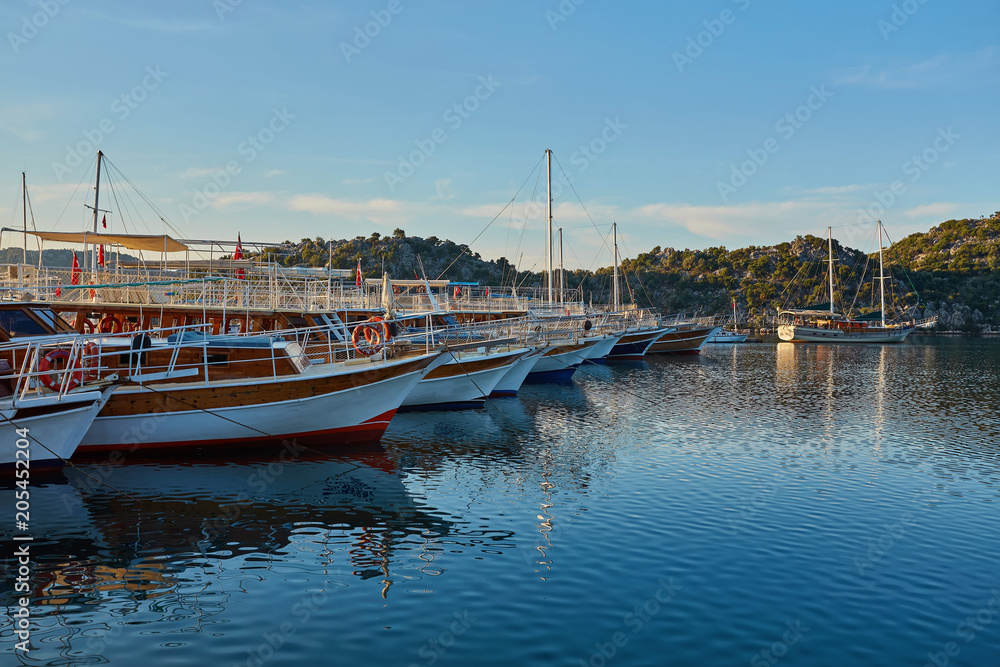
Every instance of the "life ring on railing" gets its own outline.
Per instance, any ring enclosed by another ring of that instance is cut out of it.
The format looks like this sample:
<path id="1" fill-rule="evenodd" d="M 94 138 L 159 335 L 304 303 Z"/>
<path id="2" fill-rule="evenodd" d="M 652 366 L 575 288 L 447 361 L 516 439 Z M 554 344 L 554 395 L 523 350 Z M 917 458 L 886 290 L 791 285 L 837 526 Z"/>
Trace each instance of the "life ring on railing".
<path id="1" fill-rule="evenodd" d="M 87 334 L 94 333 L 95 329 L 93 322 L 88 318 L 84 317 L 82 321 L 82 332 Z M 77 320 L 74 318 L 73 328 L 76 329 Z"/>
<path id="2" fill-rule="evenodd" d="M 70 353 L 63 349 L 57 349 L 49 352 L 40 359 L 38 363 L 38 367 L 40 374 L 40 380 L 43 385 L 53 391 L 58 392 L 62 392 L 64 388 L 63 383 L 59 382 L 53 373 L 48 372 L 54 368 L 54 362 L 58 359 L 63 359 L 68 361 L 70 357 Z M 68 374 L 69 378 L 66 382 L 67 386 L 65 388 L 67 392 L 81 385 L 83 373 L 81 373 L 79 360 L 75 360 L 73 367 L 77 371 Z"/>
<path id="3" fill-rule="evenodd" d="M 394 285 L 392 288 L 394 294 L 397 295 L 401 294 L 401 289 L 397 286 Z"/>
<path id="4" fill-rule="evenodd" d="M 352 333 L 352 342 L 356 350 L 361 354 L 365 356 L 372 356 L 381 350 L 384 342 L 382 338 L 382 333 L 379 327 L 364 323 L 355 327 Z"/>
<path id="5" fill-rule="evenodd" d="M 93 342 L 89 342 L 85 345 L 82 357 L 83 376 L 85 379 L 92 380 L 99 377 L 100 357 L 100 352 L 98 346 Z"/>
<path id="6" fill-rule="evenodd" d="M 122 332 L 122 322 L 113 315 L 109 315 L 100 320 L 98 328 L 101 333 L 118 333 Z"/>
<path id="7" fill-rule="evenodd" d="M 390 323 L 384 320 L 384 318 L 380 316 L 373 316 L 366 321 L 366 324 L 379 324 L 382 331 L 382 341 L 387 343 L 391 338 L 393 333 L 390 327 Z M 370 335 L 366 332 L 366 339 L 370 343 L 369 339 Z"/>

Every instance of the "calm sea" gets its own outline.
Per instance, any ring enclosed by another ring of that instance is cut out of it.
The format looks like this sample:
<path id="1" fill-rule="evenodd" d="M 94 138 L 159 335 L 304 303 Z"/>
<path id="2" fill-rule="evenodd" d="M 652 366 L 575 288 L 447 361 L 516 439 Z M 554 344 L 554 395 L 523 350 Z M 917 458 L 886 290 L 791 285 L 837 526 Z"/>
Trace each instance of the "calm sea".
<path id="1" fill-rule="evenodd" d="M 585 368 L 571 384 L 526 386 L 518 398 L 495 400 L 486 410 L 399 415 L 378 450 L 327 454 L 292 449 L 251 454 L 236 464 L 205 459 L 84 464 L 33 486 L 31 665 L 725 665 L 997 665 L 1000 654 L 1000 340 L 915 338 L 901 346 L 843 347 L 765 343 L 711 348 L 699 356 Z M 0 664 L 17 664 L 10 616 L 0 625 Z M 3 604 L 13 604 L 14 575 L 8 568 L 1 580 Z M 4 531 L 13 520 L 13 490 L 6 482 Z M 12 541 L 5 539 L 4 565 L 11 567 Z"/>

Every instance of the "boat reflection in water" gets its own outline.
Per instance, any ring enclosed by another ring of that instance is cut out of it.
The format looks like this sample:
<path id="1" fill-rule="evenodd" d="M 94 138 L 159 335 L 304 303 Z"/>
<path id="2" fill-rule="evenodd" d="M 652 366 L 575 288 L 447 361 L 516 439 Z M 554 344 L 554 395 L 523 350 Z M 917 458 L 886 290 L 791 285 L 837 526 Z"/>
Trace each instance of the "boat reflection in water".
<path id="1" fill-rule="evenodd" d="M 32 487 L 32 571 L 30 590 L 34 642 L 41 662 L 55 658 L 54 650 L 79 660 L 99 654 L 105 632 L 136 636 L 146 627 L 171 626 L 178 633 L 193 625 L 227 624 L 241 613 L 227 608 L 241 599 L 233 595 L 268 579 L 295 581 L 291 589 L 323 591 L 362 586 L 350 595 L 386 597 L 394 583 L 416 581 L 445 573 L 434 557 L 447 550 L 495 548 L 511 534 L 490 535 L 458 525 L 410 495 L 392 459 L 381 449 L 331 458 L 288 444 L 280 457 L 260 458 L 241 464 L 218 462 L 173 463 L 85 464 L 69 468 Z M 0 578 L 2 603 L 15 606 L 16 561 L 8 558 Z M 16 489 L 11 481 L 0 492 L 0 498 L 12 506 Z M 97 631 L 83 622 L 88 618 L 103 629 Z M 107 622 L 118 615 L 121 623 Z"/>

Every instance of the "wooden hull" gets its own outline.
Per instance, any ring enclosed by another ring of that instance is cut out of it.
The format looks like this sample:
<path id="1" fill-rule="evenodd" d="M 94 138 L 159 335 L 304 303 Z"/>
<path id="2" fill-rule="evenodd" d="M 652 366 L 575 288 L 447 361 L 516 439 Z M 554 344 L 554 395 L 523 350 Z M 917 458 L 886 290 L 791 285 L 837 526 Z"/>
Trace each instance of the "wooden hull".
<path id="1" fill-rule="evenodd" d="M 698 354 L 708 338 L 714 335 L 720 327 L 703 327 L 701 328 L 680 329 L 666 332 L 650 346 L 648 353 L 655 354 Z"/>
<path id="2" fill-rule="evenodd" d="M 579 341 L 568 340 L 564 341 L 554 341 L 538 359 L 525 381 L 531 383 L 558 381 L 568 381 L 587 356 L 595 341 Z"/>
<path id="3" fill-rule="evenodd" d="M 625 360 L 632 360 L 641 359 L 653 344 L 668 329 L 656 329 L 627 333 L 620 338 L 608 355 L 608 359 Z"/>
<path id="4" fill-rule="evenodd" d="M 819 343 L 847 343 L 890 344 L 903 342 L 908 335 L 914 331 L 916 327 L 911 327 L 895 329 L 876 329 L 871 331 L 857 330 L 830 329 L 800 325 L 779 325 L 778 330 L 779 340 L 796 343 L 806 342 Z"/>
<path id="5" fill-rule="evenodd" d="M 116 390 L 93 423 L 80 445 L 78 453 L 215 445 L 237 445 L 286 438 L 317 442 L 370 442 L 378 440 L 401 403 L 439 355 L 435 353 L 402 361 L 331 366 L 318 364 L 299 376 L 205 383 L 167 384 L 150 387 L 124 387 Z"/>
<path id="6" fill-rule="evenodd" d="M 593 345 L 585 359 L 585 363 L 605 363 L 607 357 L 620 340 L 622 336 L 615 334 L 605 334 L 598 338 L 596 343 Z"/>

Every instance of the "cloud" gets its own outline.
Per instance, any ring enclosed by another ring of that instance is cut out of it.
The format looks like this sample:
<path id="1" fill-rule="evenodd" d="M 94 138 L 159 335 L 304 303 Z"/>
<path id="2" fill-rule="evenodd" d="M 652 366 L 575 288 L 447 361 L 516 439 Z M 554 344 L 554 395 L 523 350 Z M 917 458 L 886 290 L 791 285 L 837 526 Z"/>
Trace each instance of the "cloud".
<path id="1" fill-rule="evenodd" d="M 6 104 L 0 105 L 0 131 L 8 133 L 25 142 L 33 142 L 43 138 L 46 133 L 35 126 L 38 122 L 54 118 L 57 114 L 57 107 L 51 104 L 43 103 L 35 104 Z"/>
<path id="2" fill-rule="evenodd" d="M 270 178 L 286 174 L 288 172 L 284 170 L 273 169 L 264 173 L 262 177 Z"/>
<path id="3" fill-rule="evenodd" d="M 965 80 L 971 80 L 980 84 L 985 80 L 996 79 L 996 47 L 989 46 L 978 51 L 959 54 L 942 53 L 930 59 L 916 63 L 878 68 L 868 64 L 843 70 L 834 79 L 834 85 L 857 85 L 880 88 L 900 89 L 930 87 Z"/>
<path id="4" fill-rule="evenodd" d="M 371 183 L 376 180 L 373 178 L 368 178 L 364 179 L 345 179 L 341 182 L 345 185 L 351 186 Z"/>
<path id="5" fill-rule="evenodd" d="M 204 168 L 190 167 L 179 173 L 178 177 L 186 179 L 193 178 L 201 179 L 210 177 L 224 171 L 222 168 Z"/>
<path id="6" fill-rule="evenodd" d="M 221 192 L 212 202 L 212 207 L 221 210 L 240 209 L 272 203 L 276 198 L 273 193 L 265 192 Z"/>
<path id="7" fill-rule="evenodd" d="M 288 202 L 288 206 L 291 210 L 311 213 L 317 215 L 331 215 L 354 220 L 368 220 L 377 224 L 390 225 L 405 222 L 411 219 L 411 215 L 419 206 L 397 200 L 384 199 L 354 200 L 330 197 L 318 194 L 302 194 L 291 197 Z"/>
<path id="8" fill-rule="evenodd" d="M 933 202 L 906 209 L 902 212 L 904 216 L 910 219 L 925 218 L 929 218 L 936 221 L 942 221 L 951 218 L 959 210 L 963 208 L 963 205 L 957 203 L 943 202 Z"/>

